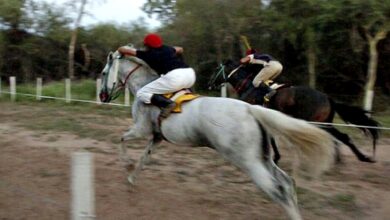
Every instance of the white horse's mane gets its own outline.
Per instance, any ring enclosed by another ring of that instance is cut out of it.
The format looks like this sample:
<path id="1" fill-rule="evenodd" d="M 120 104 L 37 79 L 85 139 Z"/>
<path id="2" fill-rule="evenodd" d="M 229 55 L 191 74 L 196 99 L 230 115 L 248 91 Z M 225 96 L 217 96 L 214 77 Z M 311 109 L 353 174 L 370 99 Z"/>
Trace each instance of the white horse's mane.
<path id="1" fill-rule="evenodd" d="M 133 56 L 125 56 L 126 59 L 130 61 L 134 62 L 141 65 L 146 68 L 146 71 L 153 72 L 151 73 L 157 74 L 155 70 L 154 70 L 143 60 L 137 57 Z M 127 44 L 129 45 L 123 46 L 124 48 L 133 49 L 138 49 L 131 44 Z M 115 51 L 113 55 L 115 56 L 113 57 L 117 57 L 121 55 L 118 51 Z"/>

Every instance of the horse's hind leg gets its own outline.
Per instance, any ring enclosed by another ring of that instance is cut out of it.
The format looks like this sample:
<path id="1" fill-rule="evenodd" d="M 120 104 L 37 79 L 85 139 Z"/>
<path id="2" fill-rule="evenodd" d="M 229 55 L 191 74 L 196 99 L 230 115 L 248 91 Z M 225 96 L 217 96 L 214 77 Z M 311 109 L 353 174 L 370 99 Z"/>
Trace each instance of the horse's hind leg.
<path id="1" fill-rule="evenodd" d="M 291 219 L 302 219 L 298 208 L 297 199 L 293 181 L 289 176 L 280 169 L 270 160 L 267 161 L 265 165 L 261 160 L 258 160 L 247 165 L 247 169 L 249 172 L 249 174 L 257 186 L 270 196 L 273 200 L 279 204 L 284 208 Z"/>
<path id="2" fill-rule="evenodd" d="M 348 135 L 341 132 L 336 129 L 337 128 L 331 127 L 327 127 L 329 128 L 324 128 L 324 130 L 328 131 L 328 132 L 340 141 L 349 147 L 359 160 L 365 162 L 370 162 L 372 163 L 376 161 L 370 157 L 365 155 L 361 152 L 359 150 L 352 142 Z"/>
<path id="3" fill-rule="evenodd" d="M 281 157 L 279 151 L 278 152 L 278 147 L 274 139 L 275 138 L 271 138 L 271 145 L 274 152 L 274 155 L 273 160 L 275 164 L 277 164 Z"/>

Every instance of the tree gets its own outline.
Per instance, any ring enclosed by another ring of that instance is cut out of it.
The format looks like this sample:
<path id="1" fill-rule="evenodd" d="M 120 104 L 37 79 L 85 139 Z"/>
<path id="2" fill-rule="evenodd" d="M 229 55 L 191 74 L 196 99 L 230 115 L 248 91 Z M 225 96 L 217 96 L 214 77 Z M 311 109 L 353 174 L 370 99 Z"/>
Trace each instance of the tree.
<path id="1" fill-rule="evenodd" d="M 311 88 L 316 88 L 316 83 L 317 73 L 316 68 L 317 64 L 318 48 L 317 42 L 320 36 L 321 32 L 318 31 L 318 26 L 323 22 L 324 2 L 320 0 L 274 0 L 270 2 L 269 6 L 265 11 L 266 14 L 264 22 L 268 27 L 280 33 L 280 36 L 286 39 L 296 47 L 300 43 L 299 40 L 302 42 L 306 59 L 306 63 L 308 76 L 308 83 Z"/>
<path id="2" fill-rule="evenodd" d="M 385 39 L 387 35 L 390 31 L 390 3 L 388 0 L 384 0 L 366 1 L 361 0 L 357 1 L 351 1 L 350 5 L 355 11 L 353 15 L 358 26 L 362 37 L 366 41 L 368 45 L 369 57 L 367 71 L 365 90 L 365 94 L 363 104 L 364 109 L 370 111 L 372 110 L 372 106 L 374 95 L 374 89 L 376 81 L 377 76 L 378 62 L 378 44 L 381 40 Z"/>
<path id="3" fill-rule="evenodd" d="M 71 34 L 71 37 L 69 45 L 68 60 L 68 76 L 70 79 L 74 78 L 74 61 L 75 45 L 76 47 L 78 29 L 80 25 L 81 21 L 82 18 L 85 13 L 85 7 L 88 2 L 88 0 L 80 0 L 79 4 L 80 3 L 76 18 L 74 24 L 73 30 Z"/>

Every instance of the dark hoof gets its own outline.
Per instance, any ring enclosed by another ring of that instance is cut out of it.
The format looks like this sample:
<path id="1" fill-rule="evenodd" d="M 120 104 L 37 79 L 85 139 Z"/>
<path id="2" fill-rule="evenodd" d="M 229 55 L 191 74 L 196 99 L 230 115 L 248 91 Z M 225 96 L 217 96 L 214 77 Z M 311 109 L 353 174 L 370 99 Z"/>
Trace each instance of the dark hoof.
<path id="1" fill-rule="evenodd" d="M 125 170 L 126 168 L 127 172 L 131 173 L 135 168 L 135 165 L 133 163 L 129 163 L 125 165 Z"/>
<path id="2" fill-rule="evenodd" d="M 364 157 L 360 157 L 359 160 L 363 162 L 374 163 L 376 162 L 376 160 L 372 158 L 367 156 L 362 156 Z"/>

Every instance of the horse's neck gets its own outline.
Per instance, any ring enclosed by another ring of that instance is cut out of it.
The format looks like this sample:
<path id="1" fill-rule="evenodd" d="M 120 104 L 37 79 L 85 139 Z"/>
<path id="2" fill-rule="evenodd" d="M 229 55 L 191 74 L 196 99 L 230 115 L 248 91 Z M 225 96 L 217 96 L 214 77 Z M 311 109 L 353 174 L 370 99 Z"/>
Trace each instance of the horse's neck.
<path id="1" fill-rule="evenodd" d="M 127 86 L 130 90 L 133 95 L 136 95 L 137 91 L 139 90 L 146 85 L 151 82 L 158 78 L 158 75 L 152 72 L 152 70 L 147 67 L 143 66 L 140 66 L 142 67 L 136 70 L 136 71 L 132 73 L 132 76 L 130 76 L 128 82 L 127 81 Z M 126 67 L 124 71 L 123 77 L 126 78 L 128 73 L 137 67 L 132 65 L 127 67 Z"/>
<path id="2" fill-rule="evenodd" d="M 238 69 L 236 73 L 234 73 L 230 78 L 229 76 L 228 82 L 233 86 L 237 93 L 238 92 L 240 94 L 244 92 L 243 88 L 247 87 L 247 84 L 252 82 L 252 77 L 249 73 L 245 74 L 244 74 L 238 71 L 245 71 L 243 70 Z"/>

